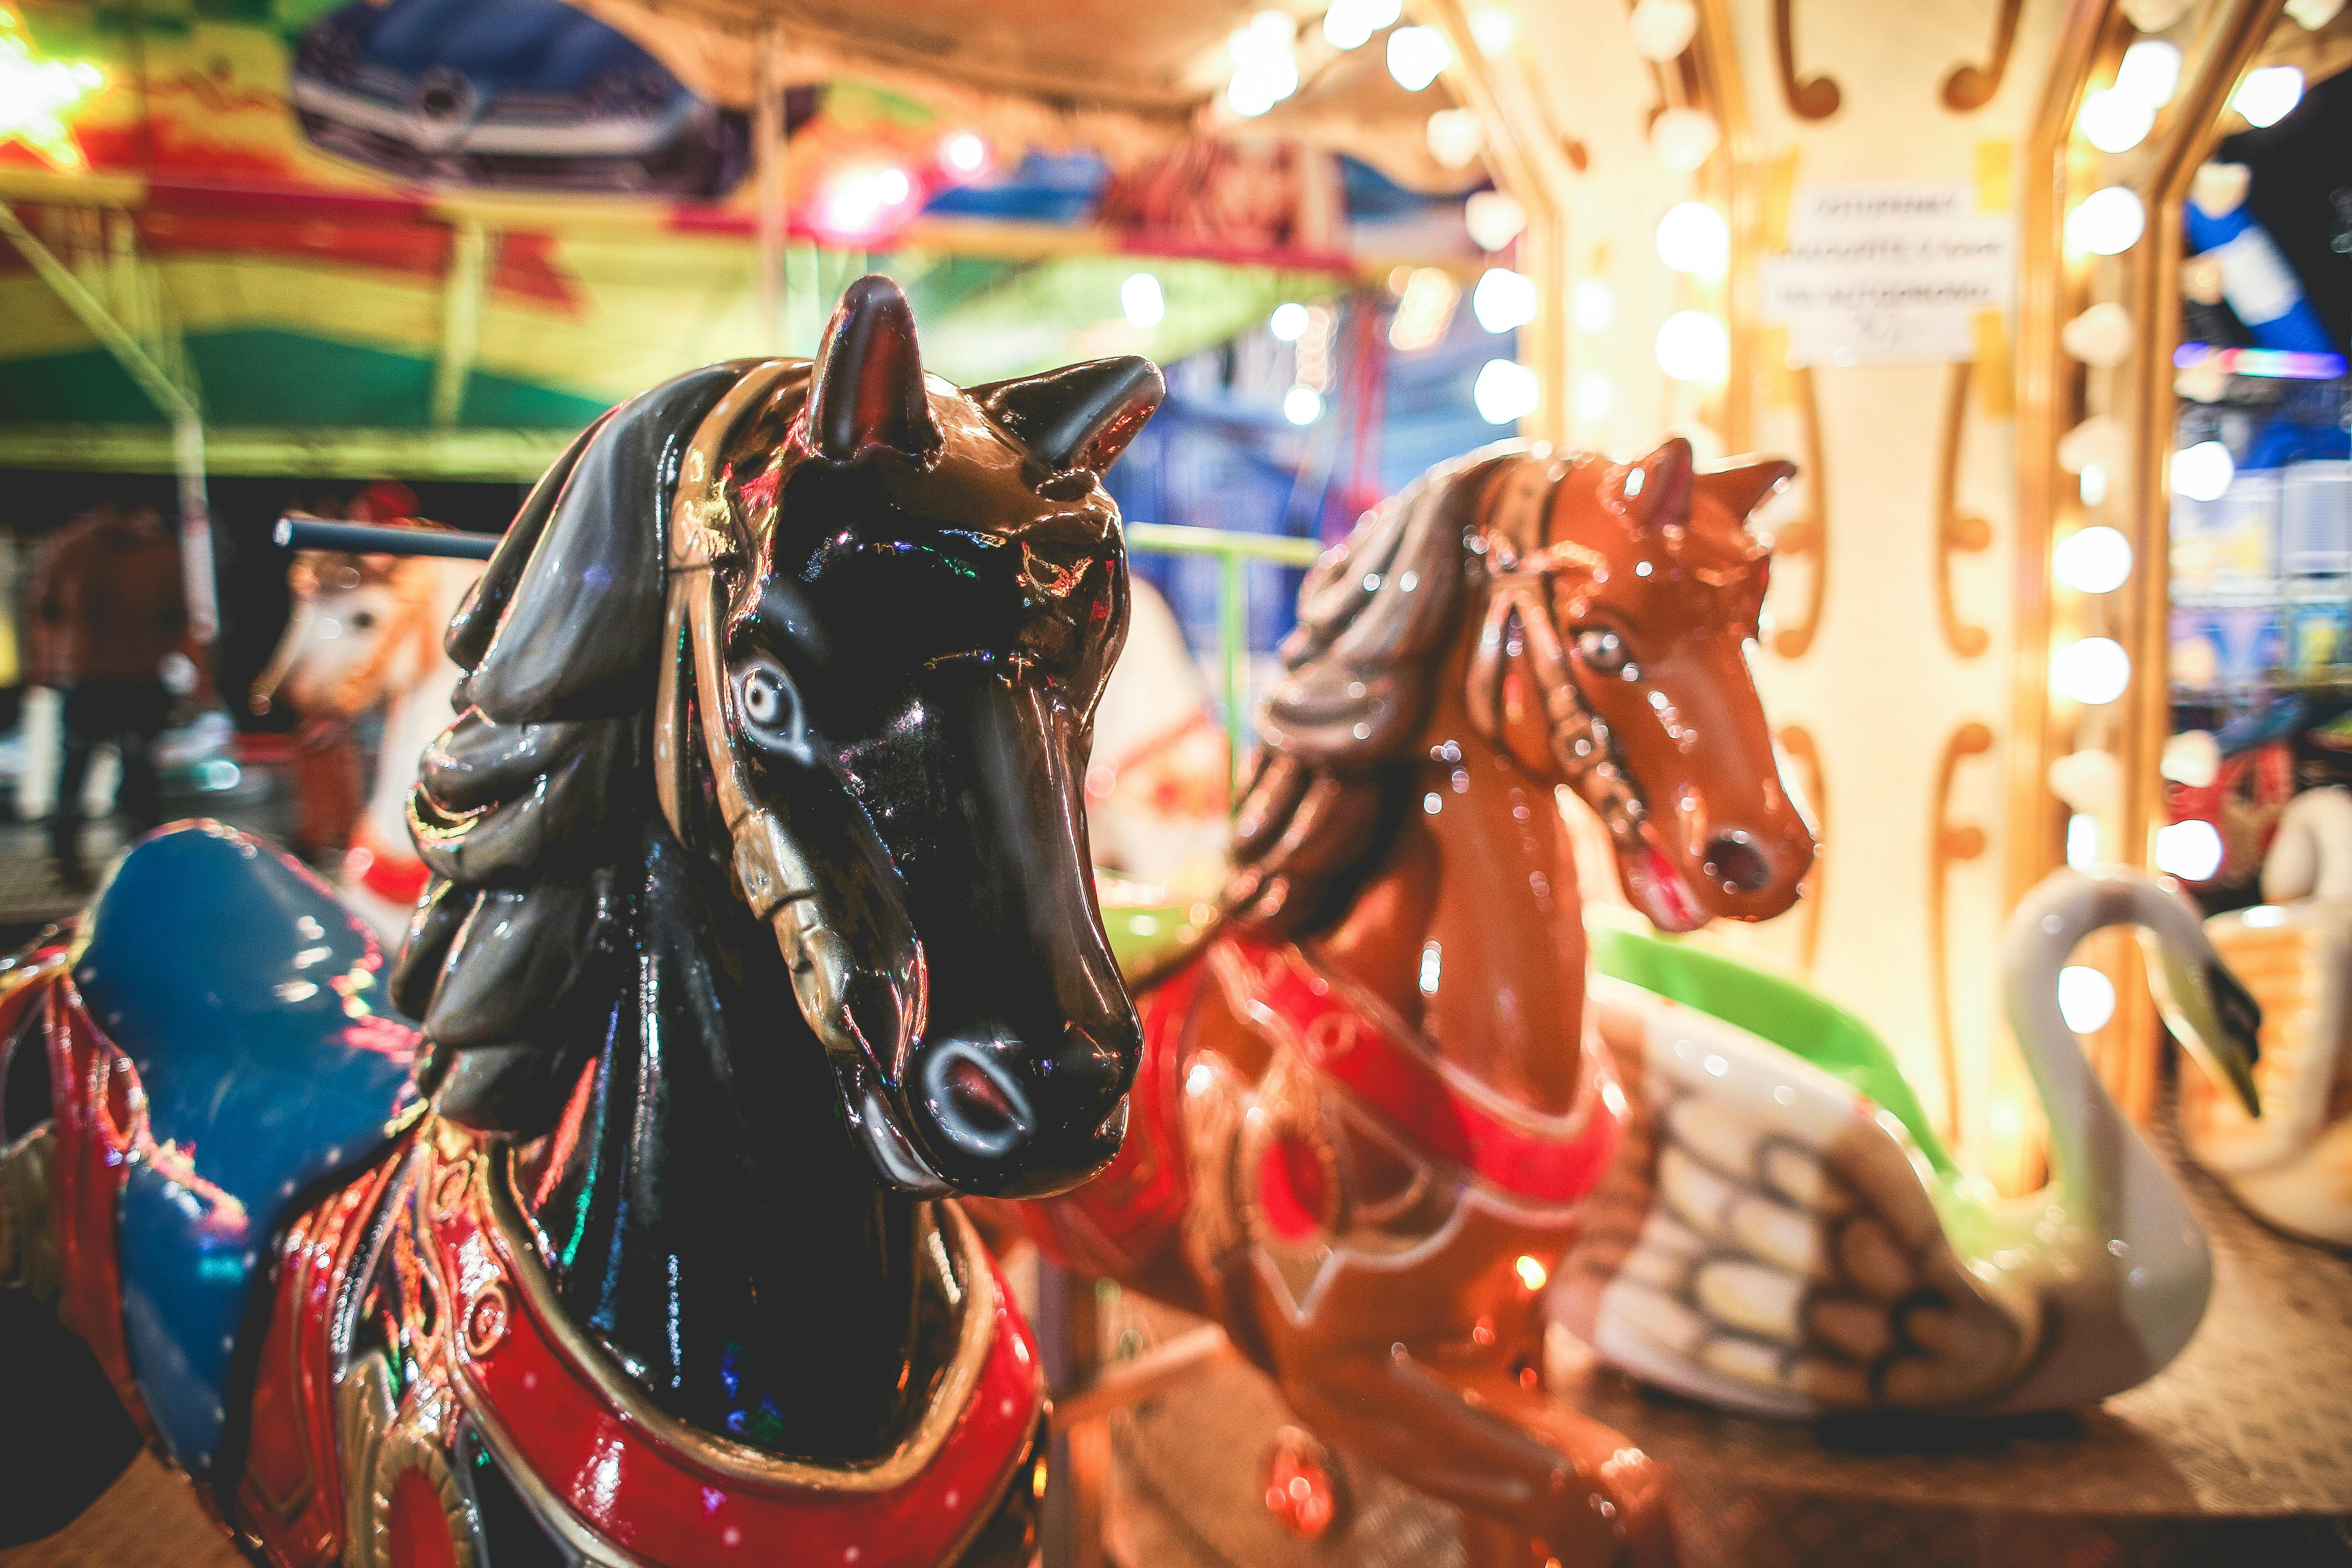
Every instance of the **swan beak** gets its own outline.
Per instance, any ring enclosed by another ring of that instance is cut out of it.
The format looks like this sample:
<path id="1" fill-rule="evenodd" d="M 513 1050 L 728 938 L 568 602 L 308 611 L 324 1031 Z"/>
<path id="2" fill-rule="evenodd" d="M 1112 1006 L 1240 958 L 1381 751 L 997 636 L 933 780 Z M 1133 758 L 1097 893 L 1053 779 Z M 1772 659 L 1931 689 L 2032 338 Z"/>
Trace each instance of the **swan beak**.
<path id="1" fill-rule="evenodd" d="M 2262 1018 L 2260 1005 L 2218 956 L 2206 964 L 2205 979 L 2218 1026 L 2207 1046 L 2210 1065 L 2236 1091 L 2250 1117 L 2259 1118 L 2263 1111 L 2252 1068 L 2259 1057 L 2259 1033 Z"/>

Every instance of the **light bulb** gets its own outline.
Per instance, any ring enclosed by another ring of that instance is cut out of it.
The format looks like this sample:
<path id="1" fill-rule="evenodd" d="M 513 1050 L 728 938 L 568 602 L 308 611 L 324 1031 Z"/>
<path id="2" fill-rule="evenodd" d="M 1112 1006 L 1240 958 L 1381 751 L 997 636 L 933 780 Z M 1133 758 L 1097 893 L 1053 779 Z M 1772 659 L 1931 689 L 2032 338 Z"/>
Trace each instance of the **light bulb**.
<path id="1" fill-rule="evenodd" d="M 1127 278 L 1120 288 L 1120 300 L 1123 311 L 1129 322 L 1139 329 L 1148 329 L 1158 325 L 1166 315 L 1166 301 L 1160 281 L 1150 272 L 1139 272 Z"/>
<path id="2" fill-rule="evenodd" d="M 1291 300 L 1277 306 L 1272 313 L 1269 322 L 1269 331 L 1276 339 L 1285 342 L 1297 342 L 1306 331 L 1309 321 L 1308 310 L 1302 304 Z"/>
<path id="3" fill-rule="evenodd" d="M 1524 325 L 1535 318 L 1539 301 L 1536 283 L 1525 275 L 1505 268 L 1491 268 L 1482 274 L 1473 294 L 1473 311 L 1481 326 L 1490 333 L 1502 333 Z"/>
<path id="4" fill-rule="evenodd" d="M 2061 341 L 2065 353 L 2085 363 L 2104 368 L 2116 365 L 2128 356 L 2136 335 L 2130 315 L 2122 304 L 2110 300 L 2095 304 L 2066 322 L 2062 329 Z"/>
<path id="5" fill-rule="evenodd" d="M 1482 56 L 1490 59 L 1498 58 L 1508 53 L 1517 38 L 1517 19 L 1512 13 L 1496 5 L 1484 5 L 1472 10 L 1468 18 L 1473 37 Z"/>
<path id="6" fill-rule="evenodd" d="M 1474 388 L 1474 402 L 1482 417 L 1491 425 L 1508 425 L 1534 412 L 1540 399 L 1540 385 L 1533 370 L 1511 361 L 1499 359 L 1488 362 L 1478 374 Z"/>
<path id="7" fill-rule="evenodd" d="M 1709 384 L 1721 382 L 1727 373 L 1729 343 L 1726 329 L 1717 319 L 1698 310 L 1684 310 L 1670 316 L 1660 328 L 1653 346 L 1657 363 L 1667 376 L 1681 381 Z"/>
<path id="8" fill-rule="evenodd" d="M 2224 846 L 2219 831 L 2211 822 L 2200 818 L 2190 818 L 2159 828 L 2155 835 L 2154 859 L 2157 868 L 2188 882 L 2207 882 L 2221 870 L 2224 858 Z"/>
<path id="9" fill-rule="evenodd" d="M 2085 813 L 2070 814 L 2066 830 L 2065 855 L 2068 865 L 2079 868 L 2097 864 L 2100 858 L 2098 825 L 2095 818 Z"/>
<path id="10" fill-rule="evenodd" d="M 2177 89 L 2182 64 L 2181 50 L 2167 40 L 2149 38 L 2137 41 L 2126 49 L 2118 68 L 2115 89 L 2138 99 L 2154 109 L 2168 102 Z"/>
<path id="11" fill-rule="evenodd" d="M 1291 386 L 1283 397 L 1282 409 L 1286 418 L 1294 425 L 1302 426 L 1313 424 L 1322 414 L 1324 404 L 1323 396 L 1314 388 L 1301 384 Z"/>
<path id="12" fill-rule="evenodd" d="M 941 140 L 940 152 L 942 164 L 958 174 L 967 176 L 976 175 L 985 168 L 989 160 L 987 142 L 978 134 L 969 130 L 950 133 Z"/>
<path id="13" fill-rule="evenodd" d="M 1719 132 L 1715 120 L 1704 110 L 1683 105 L 1664 110 L 1652 124 L 1649 140 L 1653 155 L 1665 167 L 1680 173 L 1694 172 L 1705 164 L 1718 144 Z"/>
<path id="14" fill-rule="evenodd" d="M 1421 91 L 1433 82 L 1452 60 L 1451 50 L 1443 34 L 1434 27 L 1417 26 L 1398 27 L 1388 36 L 1387 64 L 1392 78 L 1408 91 Z"/>
<path id="15" fill-rule="evenodd" d="M 2061 437 L 2056 448 L 2056 460 L 2063 470 L 2079 475 L 2091 466 L 2111 467 L 2120 460 L 2126 444 L 2122 426 L 2111 416 L 2093 414 Z"/>
<path id="16" fill-rule="evenodd" d="M 1579 279 L 1571 287 L 1570 300 L 1571 321 L 1576 331 L 1590 334 L 1604 331 L 1613 319 L 1614 304 L 1613 293 L 1608 285 L 1596 278 Z"/>
<path id="17" fill-rule="evenodd" d="M 2153 128 L 2157 107 L 2137 95 L 2114 88 L 2087 96 L 2077 116 L 2076 130 L 2095 147 L 2107 153 L 2122 153 L 2139 144 Z"/>
<path id="18" fill-rule="evenodd" d="M 2230 103 L 2252 126 L 2263 129 L 2275 124 L 2297 108 L 2305 92 L 2305 73 L 2294 66 L 2274 66 L 2250 70 L 2240 82 Z"/>
<path id="19" fill-rule="evenodd" d="M 1629 32 L 1634 51 L 1646 60 L 1662 63 L 1675 59 L 1687 47 L 1698 29 L 1698 11 L 1692 0 L 1640 0 L 1628 16 Z"/>
<path id="20" fill-rule="evenodd" d="M 2059 649 L 2052 660 L 2052 686 L 2060 696 L 2086 706 L 2102 706 L 2121 697 L 2129 685 L 2131 668 L 2129 656 L 2118 642 L 2102 636 L 2077 639 Z"/>
<path id="21" fill-rule="evenodd" d="M 2107 1023 L 2114 1015 L 2117 993 L 2109 978 L 2101 970 L 2086 965 L 2069 965 L 2062 969 L 2057 981 L 2057 1002 L 2066 1027 L 2078 1036 L 2093 1033 Z"/>
<path id="22" fill-rule="evenodd" d="M 1401 16 L 1401 0 L 1335 0 L 1324 15 L 1323 30 L 1326 40 L 1342 50 L 1353 49 L 1366 43 L 1375 33 L 1396 23 Z"/>
<path id="23" fill-rule="evenodd" d="M 1504 192 L 1489 190 L 1473 194 L 1465 205 L 1465 223 L 1471 238 L 1485 251 L 1496 251 L 1510 244 L 1526 228 L 1528 220 L 1524 206 L 1515 198 Z"/>
<path id="24" fill-rule="evenodd" d="M 2092 595 L 2112 592 L 2128 578 L 2134 560 L 2130 542 L 2120 531 L 2104 524 L 2079 529 L 2058 545 L 2053 555 L 2053 570 L 2060 581 L 2078 592 Z"/>
<path id="25" fill-rule="evenodd" d="M 2173 492 L 2193 500 L 2208 502 L 2219 500 L 2228 489 L 2234 477 L 2234 463 L 2226 446 L 2217 440 L 2205 439 L 2174 454 L 2170 467 L 2170 488 Z"/>
<path id="26" fill-rule="evenodd" d="M 1657 226 L 1655 242 L 1658 257 L 1669 268 L 1683 273 L 1707 276 L 1720 275 L 1727 265 L 1729 243 L 1728 227 L 1721 213 L 1703 203 L 1687 200 L 1670 208 Z"/>
<path id="27" fill-rule="evenodd" d="M 2092 193 L 2066 218 L 2065 239 L 2073 248 L 2102 256 L 2116 256 L 2127 249 L 2140 238 L 2145 227 L 2145 211 L 2139 196 L 2124 185 L 2112 185 Z"/>
<path id="28" fill-rule="evenodd" d="M 2105 464 L 2094 461 L 2084 463 L 2078 477 L 2078 494 L 2085 507 L 2097 507 L 2105 501 L 2109 492 L 2109 482 Z"/>
<path id="29" fill-rule="evenodd" d="M 1574 378 L 1573 406 L 1576 418 L 1585 426 L 1596 425 L 1605 420 L 1614 409 L 1615 387 L 1607 376 L 1594 372 L 1582 372 Z"/>
<path id="30" fill-rule="evenodd" d="M 1467 109 L 1454 108 L 1435 111 L 1429 116 L 1425 129 L 1425 142 L 1432 157 L 1443 167 L 1458 170 L 1467 167 L 1478 158 L 1483 149 L 1483 133 L 1475 114 Z"/>

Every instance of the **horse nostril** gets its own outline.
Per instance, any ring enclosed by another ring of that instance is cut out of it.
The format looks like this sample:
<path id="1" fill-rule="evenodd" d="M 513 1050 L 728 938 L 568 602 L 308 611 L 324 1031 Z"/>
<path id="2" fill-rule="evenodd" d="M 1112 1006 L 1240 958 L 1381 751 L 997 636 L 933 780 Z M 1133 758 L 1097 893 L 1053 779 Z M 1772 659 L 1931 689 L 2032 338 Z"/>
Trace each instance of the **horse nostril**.
<path id="1" fill-rule="evenodd" d="M 928 1097 L 940 1131 L 967 1152 L 985 1158 L 1000 1158 L 1025 1142 L 1030 1134 L 1030 1112 L 1024 1094 L 999 1065 L 984 1059 L 977 1048 L 959 1041 L 942 1046 L 924 1069 Z"/>
<path id="2" fill-rule="evenodd" d="M 1721 884 L 1727 892 L 1748 894 L 1761 890 L 1771 881 L 1771 867 L 1766 856 L 1753 845 L 1746 832 L 1735 830 L 1717 835 L 1708 842 L 1704 870 L 1706 876 Z"/>

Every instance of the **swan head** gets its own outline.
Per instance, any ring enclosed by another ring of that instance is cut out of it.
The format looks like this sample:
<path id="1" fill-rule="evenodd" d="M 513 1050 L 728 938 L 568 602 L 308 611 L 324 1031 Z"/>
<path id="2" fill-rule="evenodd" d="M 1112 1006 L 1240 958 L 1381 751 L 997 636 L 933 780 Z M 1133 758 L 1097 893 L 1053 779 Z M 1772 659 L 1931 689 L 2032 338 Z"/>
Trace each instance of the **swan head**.
<path id="1" fill-rule="evenodd" d="M 2196 919 L 2145 921 L 2139 931 L 2147 958 L 2152 986 L 2168 1029 L 2198 1066 L 2216 1082 L 2236 1094 L 2249 1116 L 2259 1118 L 2263 1112 L 2252 1069 L 2260 1052 L 2261 1009 L 2253 997 L 2228 968 Z M 2185 897 L 2168 879 L 2161 885 L 2179 898 L 2185 913 Z"/>

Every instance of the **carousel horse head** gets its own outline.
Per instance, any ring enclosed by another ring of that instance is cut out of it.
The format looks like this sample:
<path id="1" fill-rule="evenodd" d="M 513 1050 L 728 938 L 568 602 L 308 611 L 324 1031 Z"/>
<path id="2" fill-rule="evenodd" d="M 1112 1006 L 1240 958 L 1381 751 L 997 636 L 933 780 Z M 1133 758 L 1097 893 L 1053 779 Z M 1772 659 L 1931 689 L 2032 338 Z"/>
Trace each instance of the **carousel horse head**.
<path id="1" fill-rule="evenodd" d="M 1342 873 L 1381 811 L 1381 766 L 1422 759 L 1466 704 L 1469 726 L 1530 776 L 1581 796 L 1606 826 L 1625 896 L 1663 930 L 1689 931 L 1717 917 L 1763 920 L 1790 907 L 1815 853 L 1810 829 L 1784 784 L 1747 658 L 1768 580 L 1769 547 L 1748 530 L 1748 513 L 1795 472 L 1786 461 L 1756 458 L 1702 473 L 1678 437 L 1634 462 L 1510 447 L 1437 469 L 1373 512 L 1311 573 L 1263 731 L 1271 759 L 1307 765 L 1264 769 L 1236 826 L 1236 872 L 1225 901 L 1244 916 L 1302 928 L 1328 916 Z M 1439 682 L 1454 682 L 1463 703 L 1440 700 Z"/>
<path id="2" fill-rule="evenodd" d="M 384 699 L 413 688 L 443 665 L 439 634 L 480 568 L 473 562 L 331 552 L 299 552 L 289 573 L 292 604 L 289 622 L 270 661 L 252 686 L 253 710 L 265 713 L 282 693 L 304 716 L 331 715 L 349 719 Z"/>
<path id="3" fill-rule="evenodd" d="M 1117 1151 L 1140 1037 L 1095 909 L 1081 807 L 1092 715 L 1127 626 L 1129 580 L 1118 512 L 1098 480 L 1160 399 L 1160 373 L 1140 358 L 1112 359 L 961 391 L 922 372 L 908 301 L 887 279 L 870 276 L 848 289 L 813 361 L 740 363 L 684 376 L 608 415 L 541 481 L 448 632 L 462 716 L 426 754 L 410 811 L 419 849 L 436 874 L 414 922 L 394 997 L 423 1008 L 446 1115 L 525 1131 L 577 1077 L 579 1056 L 542 1036 L 565 998 L 634 965 L 646 910 L 689 886 L 720 942 L 732 921 L 768 928 L 793 999 L 776 1039 L 822 1045 L 849 1125 L 887 1181 L 909 1192 L 1043 1193 L 1083 1180 Z"/>

